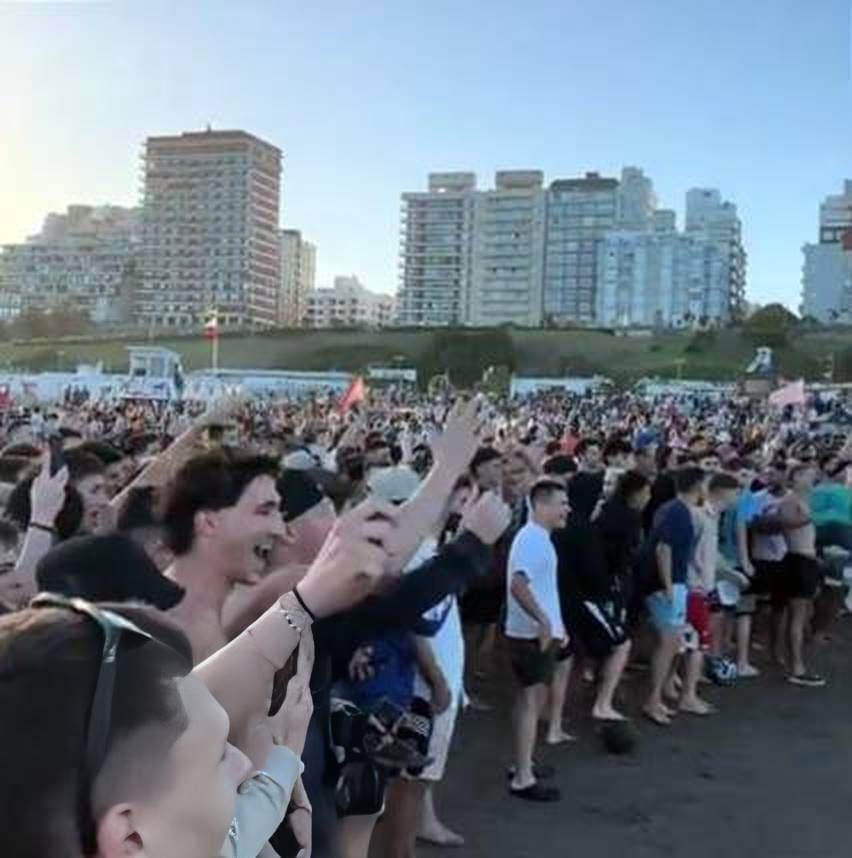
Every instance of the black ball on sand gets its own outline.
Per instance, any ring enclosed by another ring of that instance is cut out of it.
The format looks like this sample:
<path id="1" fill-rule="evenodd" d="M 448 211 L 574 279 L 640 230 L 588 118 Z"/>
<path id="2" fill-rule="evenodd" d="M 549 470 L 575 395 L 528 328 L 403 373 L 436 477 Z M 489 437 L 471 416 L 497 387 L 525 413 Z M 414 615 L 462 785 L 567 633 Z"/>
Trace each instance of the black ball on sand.
<path id="1" fill-rule="evenodd" d="M 609 720 L 602 723 L 599 732 L 604 749 L 610 754 L 619 755 L 627 755 L 634 751 L 638 742 L 638 733 L 630 721 Z"/>

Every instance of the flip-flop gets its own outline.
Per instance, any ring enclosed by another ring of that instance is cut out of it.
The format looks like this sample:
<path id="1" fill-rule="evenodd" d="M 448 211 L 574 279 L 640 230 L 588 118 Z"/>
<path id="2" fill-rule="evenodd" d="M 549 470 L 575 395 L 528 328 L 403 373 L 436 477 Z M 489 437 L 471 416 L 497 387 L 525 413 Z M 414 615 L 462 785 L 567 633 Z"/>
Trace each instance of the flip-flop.
<path id="1" fill-rule="evenodd" d="M 718 708 L 711 706 L 705 711 L 698 711 L 687 708 L 681 708 L 677 711 L 681 713 L 698 717 L 706 717 L 718 713 Z"/>
<path id="2" fill-rule="evenodd" d="M 509 786 L 509 792 L 512 797 L 518 798 L 526 801 L 543 803 L 548 802 L 555 802 L 561 800 L 561 793 L 558 788 L 541 784 L 537 782 L 529 786 L 522 789 L 516 789 Z"/>
<path id="3" fill-rule="evenodd" d="M 533 774 L 537 781 L 551 779 L 555 777 L 556 771 L 554 765 L 534 763 L 533 768 Z M 515 773 L 515 766 L 509 766 L 506 771 L 506 776 L 507 780 L 511 781 Z"/>

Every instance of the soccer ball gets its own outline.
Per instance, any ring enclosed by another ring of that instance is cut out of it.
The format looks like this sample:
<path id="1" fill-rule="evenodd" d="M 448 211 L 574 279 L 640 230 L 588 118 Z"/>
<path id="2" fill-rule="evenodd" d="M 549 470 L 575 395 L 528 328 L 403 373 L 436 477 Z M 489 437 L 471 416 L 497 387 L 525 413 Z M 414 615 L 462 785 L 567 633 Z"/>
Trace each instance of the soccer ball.
<path id="1" fill-rule="evenodd" d="M 631 753 L 635 750 L 638 740 L 638 735 L 634 726 L 628 721 L 620 721 L 615 720 L 603 722 L 600 732 L 601 740 L 605 750 L 610 754 L 619 755 L 626 755 Z"/>

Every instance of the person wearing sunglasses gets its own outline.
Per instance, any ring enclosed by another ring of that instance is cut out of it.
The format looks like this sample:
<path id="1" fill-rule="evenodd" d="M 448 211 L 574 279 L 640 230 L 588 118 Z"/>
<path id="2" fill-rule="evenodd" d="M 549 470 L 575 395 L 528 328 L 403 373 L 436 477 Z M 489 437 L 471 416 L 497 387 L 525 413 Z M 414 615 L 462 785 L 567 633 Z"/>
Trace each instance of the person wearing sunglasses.
<path id="1" fill-rule="evenodd" d="M 135 606 L 97 607 L 82 600 L 48 594 L 38 598 L 30 608 L 0 618 L 0 822 L 2 853 L 17 858 L 209 858 L 220 854 L 235 815 L 238 791 L 254 766 L 230 741 L 261 721 L 268 712 L 275 673 L 284 667 L 313 618 L 329 616 L 360 600 L 383 574 L 389 558 L 383 545 L 392 539 L 395 510 L 372 501 L 342 517 L 299 587 L 281 598 L 240 636 L 193 670 L 191 648 L 184 634 L 160 615 Z"/>

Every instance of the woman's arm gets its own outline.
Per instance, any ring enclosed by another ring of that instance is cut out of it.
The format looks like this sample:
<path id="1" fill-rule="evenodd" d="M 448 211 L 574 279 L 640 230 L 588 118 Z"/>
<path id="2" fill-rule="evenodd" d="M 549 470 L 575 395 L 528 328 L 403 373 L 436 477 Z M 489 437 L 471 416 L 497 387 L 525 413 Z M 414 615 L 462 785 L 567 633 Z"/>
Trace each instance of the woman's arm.
<path id="1" fill-rule="evenodd" d="M 55 539 L 55 523 L 65 503 L 68 472 L 66 467 L 61 468 L 55 475 L 51 475 L 49 462 L 45 461 L 42 468 L 33 481 L 30 491 L 30 516 L 22 547 L 14 568 L 3 580 L 4 590 L 8 589 L 7 596 L 22 608 L 39 591 L 35 575 L 38 562 L 52 549 Z"/>

